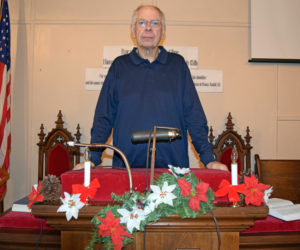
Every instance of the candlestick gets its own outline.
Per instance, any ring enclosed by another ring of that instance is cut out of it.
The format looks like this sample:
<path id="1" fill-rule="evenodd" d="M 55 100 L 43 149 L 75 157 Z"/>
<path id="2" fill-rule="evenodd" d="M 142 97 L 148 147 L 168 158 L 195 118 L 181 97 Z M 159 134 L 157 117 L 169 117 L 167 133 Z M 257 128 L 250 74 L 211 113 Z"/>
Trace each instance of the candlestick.
<path id="1" fill-rule="evenodd" d="M 84 186 L 88 187 L 90 184 L 90 178 L 91 162 L 89 161 L 85 161 L 84 164 Z"/>
<path id="2" fill-rule="evenodd" d="M 234 148 L 233 146 L 231 154 L 231 159 L 232 163 L 231 164 L 231 175 L 232 185 L 238 185 L 238 167 L 237 162 L 238 154 L 235 146 Z"/>
<path id="3" fill-rule="evenodd" d="M 237 171 L 238 173 L 237 169 L 237 165 L 236 163 L 232 163 L 231 166 L 231 171 L 232 185 L 238 185 L 237 178 Z"/>
<path id="4" fill-rule="evenodd" d="M 85 147 L 84 156 L 85 161 L 84 164 L 84 186 L 88 187 L 90 184 L 90 175 L 91 167 L 91 163 L 89 159 L 89 148 L 87 147 Z"/>

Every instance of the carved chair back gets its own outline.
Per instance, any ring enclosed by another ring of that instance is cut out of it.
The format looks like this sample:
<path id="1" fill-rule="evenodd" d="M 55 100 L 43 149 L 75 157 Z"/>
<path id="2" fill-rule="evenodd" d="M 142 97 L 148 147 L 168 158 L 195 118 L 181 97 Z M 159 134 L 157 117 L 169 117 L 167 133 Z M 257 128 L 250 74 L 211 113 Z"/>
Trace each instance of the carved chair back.
<path id="1" fill-rule="evenodd" d="M 210 126 L 209 140 L 212 145 L 212 149 L 215 156 L 216 160 L 221 162 L 227 166 L 230 171 L 231 169 L 231 153 L 233 148 L 236 148 L 238 155 L 237 163 L 238 165 L 238 173 L 244 172 L 251 171 L 251 152 L 252 146 L 250 145 L 250 141 L 252 137 L 250 135 L 250 130 L 247 126 L 245 140 L 242 137 L 238 132 L 234 130 L 234 125 L 232 122 L 232 117 L 230 111 L 225 124 L 226 128 L 215 140 L 215 136 L 213 134 L 213 130 Z"/>
<path id="2" fill-rule="evenodd" d="M 56 127 L 51 130 L 47 135 L 44 132 L 44 125 L 41 123 L 40 132 L 38 135 L 40 140 L 37 144 L 39 148 L 38 171 L 38 181 L 43 180 L 44 176 L 51 174 L 60 177 L 61 174 L 67 171 L 72 169 L 80 160 L 80 151 L 79 147 L 69 147 L 67 144 L 68 141 L 74 141 L 74 138 L 68 130 L 63 126 L 64 122 L 61 110 L 59 110 L 56 123 Z M 79 124 L 77 126 L 77 131 L 74 135 L 77 143 L 80 143 L 80 136 L 81 136 Z"/>

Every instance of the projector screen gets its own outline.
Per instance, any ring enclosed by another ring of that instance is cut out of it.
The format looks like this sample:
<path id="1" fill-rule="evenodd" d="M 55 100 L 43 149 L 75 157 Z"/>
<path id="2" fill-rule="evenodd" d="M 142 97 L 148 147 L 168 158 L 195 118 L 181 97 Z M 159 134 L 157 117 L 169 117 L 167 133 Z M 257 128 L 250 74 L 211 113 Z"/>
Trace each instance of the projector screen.
<path id="1" fill-rule="evenodd" d="M 300 63 L 300 0 L 251 0 L 250 16 L 251 20 L 250 35 L 251 42 L 250 53 L 250 62 L 293 62 Z"/>

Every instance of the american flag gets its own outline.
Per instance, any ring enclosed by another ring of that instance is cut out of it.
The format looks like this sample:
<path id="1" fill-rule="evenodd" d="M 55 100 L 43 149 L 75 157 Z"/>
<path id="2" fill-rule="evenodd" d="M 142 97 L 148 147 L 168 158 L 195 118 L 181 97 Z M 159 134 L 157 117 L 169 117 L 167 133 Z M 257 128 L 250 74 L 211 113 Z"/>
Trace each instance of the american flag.
<path id="1" fill-rule="evenodd" d="M 0 21 L 1 21 L 0 26 L 0 120 L 0 184 L 4 184 L 8 178 L 9 158 L 11 147 L 11 141 L 10 122 L 11 118 L 10 99 L 11 73 L 10 75 L 10 25 L 9 20 L 8 5 L 7 0 L 1 0 Z M 6 184 L 4 185 L 0 185 L 0 201 L 3 199 L 6 192 Z"/>

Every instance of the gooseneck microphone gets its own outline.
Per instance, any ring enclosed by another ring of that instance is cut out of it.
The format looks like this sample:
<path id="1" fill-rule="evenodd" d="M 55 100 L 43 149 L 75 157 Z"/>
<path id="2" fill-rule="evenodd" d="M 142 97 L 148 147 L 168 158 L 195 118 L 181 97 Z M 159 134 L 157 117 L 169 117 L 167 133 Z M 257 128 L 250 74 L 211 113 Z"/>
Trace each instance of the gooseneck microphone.
<path id="1" fill-rule="evenodd" d="M 181 139 L 182 135 L 182 131 L 180 129 L 171 127 L 156 127 L 156 141 L 159 142 L 169 142 L 173 141 L 177 139 Z M 151 136 L 151 140 L 153 140 L 153 130 L 149 130 L 151 131 L 141 131 L 133 132 L 131 136 L 131 141 L 136 144 L 139 143 L 145 143 L 149 141 L 149 137 Z"/>
<path id="2" fill-rule="evenodd" d="M 125 154 L 118 148 L 112 145 L 106 144 L 89 144 L 76 142 L 72 141 L 69 141 L 67 142 L 68 146 L 72 147 L 76 146 L 81 147 L 85 147 L 86 151 L 85 150 L 86 155 L 84 156 L 88 158 L 87 148 L 107 148 L 112 149 L 112 150 L 117 152 L 121 157 L 124 163 L 128 173 L 129 181 L 129 190 L 131 194 L 133 192 L 132 177 L 130 166 L 129 162 Z"/>

